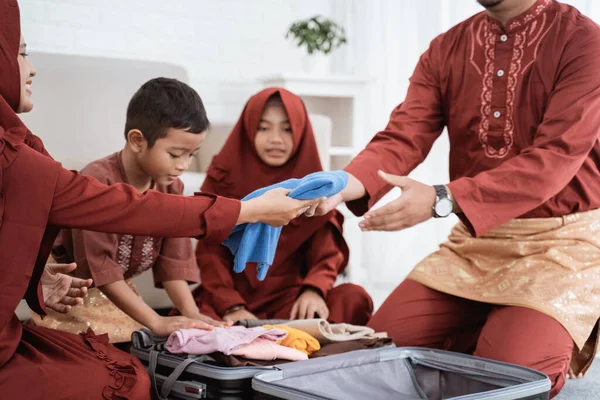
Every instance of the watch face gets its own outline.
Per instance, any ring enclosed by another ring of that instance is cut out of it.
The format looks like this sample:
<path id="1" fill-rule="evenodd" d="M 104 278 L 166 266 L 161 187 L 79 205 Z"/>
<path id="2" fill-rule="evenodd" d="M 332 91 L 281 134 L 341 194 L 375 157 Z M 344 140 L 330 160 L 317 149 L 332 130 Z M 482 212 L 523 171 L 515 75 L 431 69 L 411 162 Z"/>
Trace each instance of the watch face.
<path id="1" fill-rule="evenodd" d="M 438 216 L 442 217 L 446 217 L 451 214 L 453 209 L 453 205 L 452 201 L 447 198 L 441 198 L 435 205 L 435 211 Z"/>

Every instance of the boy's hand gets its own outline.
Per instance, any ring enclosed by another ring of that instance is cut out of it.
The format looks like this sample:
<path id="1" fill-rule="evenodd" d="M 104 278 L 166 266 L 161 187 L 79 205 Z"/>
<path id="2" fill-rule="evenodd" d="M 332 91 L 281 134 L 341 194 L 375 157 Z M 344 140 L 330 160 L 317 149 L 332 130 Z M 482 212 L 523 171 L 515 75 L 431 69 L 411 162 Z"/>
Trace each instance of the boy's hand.
<path id="1" fill-rule="evenodd" d="M 315 318 L 315 314 L 319 317 L 327 320 L 329 316 L 329 310 L 325 301 L 318 291 L 307 287 L 302 293 L 295 302 L 290 315 L 290 320 L 301 319 L 310 319 Z"/>
<path id="2" fill-rule="evenodd" d="M 271 190 L 256 198 L 243 202 L 241 211 L 238 220 L 238 224 L 249 222 L 261 222 L 276 227 L 287 225 L 289 221 L 301 215 L 315 205 L 322 201 L 322 199 L 306 200 L 297 200 L 289 197 L 288 195 L 291 191 L 288 189 L 278 188 Z"/>
<path id="3" fill-rule="evenodd" d="M 213 326 L 214 327 L 227 327 L 233 325 L 229 322 L 223 321 L 218 321 L 211 318 L 198 312 L 191 314 L 184 315 L 188 318 L 201 321 Z"/>
<path id="4" fill-rule="evenodd" d="M 208 330 L 213 330 L 215 326 L 206 322 L 199 320 L 181 316 L 172 316 L 166 317 L 162 316 L 158 316 L 148 327 L 155 335 L 164 337 L 165 336 L 169 336 L 173 331 L 181 329 L 187 329 L 194 328 Z"/>
<path id="5" fill-rule="evenodd" d="M 224 314 L 223 320 L 232 324 L 240 320 L 257 320 L 258 318 L 253 314 L 249 311 L 245 309 L 241 309 L 234 311 L 225 315 Z"/>
<path id="6" fill-rule="evenodd" d="M 93 284 L 91 279 L 86 280 L 74 277 L 68 274 L 76 269 L 77 265 L 74 263 L 69 264 L 47 263 L 40 280 L 42 285 L 42 291 L 46 307 L 60 313 L 66 313 L 70 311 L 71 307 L 83 303 L 83 297 L 87 293 L 87 289 Z"/>

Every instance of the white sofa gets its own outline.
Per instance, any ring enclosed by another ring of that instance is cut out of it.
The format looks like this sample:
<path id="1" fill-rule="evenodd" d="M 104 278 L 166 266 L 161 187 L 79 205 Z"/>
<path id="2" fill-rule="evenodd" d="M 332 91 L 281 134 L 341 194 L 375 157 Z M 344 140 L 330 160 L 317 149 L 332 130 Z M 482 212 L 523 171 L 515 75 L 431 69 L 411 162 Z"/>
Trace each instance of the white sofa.
<path id="1" fill-rule="evenodd" d="M 179 66 L 163 63 L 105 58 L 39 53 L 34 53 L 30 57 L 38 72 L 33 85 L 34 111 L 21 117 L 32 131 L 42 137 L 51 154 L 67 168 L 80 169 L 89 162 L 121 149 L 124 143 L 123 132 L 127 103 L 139 86 L 149 79 L 160 76 L 171 77 L 187 82 L 187 72 Z M 204 178 L 204 174 L 212 158 L 220 149 L 236 121 L 214 121 L 195 164 L 188 173 L 184 174 L 185 194 L 189 195 L 198 190 Z M 310 115 L 324 168 L 329 169 L 329 150 L 331 138 L 331 119 L 320 115 Z M 170 307 L 171 303 L 164 290 L 154 288 L 151 273 L 147 272 L 134 280 L 144 299 L 154 308 Z M 16 310 L 21 320 L 29 317 L 29 311 L 23 300 Z"/>

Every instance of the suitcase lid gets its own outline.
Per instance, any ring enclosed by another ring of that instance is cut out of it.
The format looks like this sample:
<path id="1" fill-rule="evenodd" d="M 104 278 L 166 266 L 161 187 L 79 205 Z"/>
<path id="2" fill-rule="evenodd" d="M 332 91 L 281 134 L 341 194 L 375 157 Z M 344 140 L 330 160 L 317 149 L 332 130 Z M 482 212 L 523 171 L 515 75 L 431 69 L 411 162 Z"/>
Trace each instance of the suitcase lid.
<path id="1" fill-rule="evenodd" d="M 481 384 L 498 386 L 501 388 L 486 391 L 483 398 L 482 393 L 459 396 L 455 399 L 516 399 L 548 392 L 551 386 L 549 378 L 543 373 L 524 367 L 447 351 L 431 349 L 405 347 L 401 348 L 385 348 L 369 350 L 361 350 L 288 364 L 280 365 L 276 371 L 258 373 L 253 379 L 253 387 L 256 391 L 277 396 L 285 395 L 284 399 L 332 399 L 322 385 L 317 388 L 319 380 L 328 375 L 337 380 L 332 386 L 332 394 L 338 385 L 353 385 L 357 387 L 383 379 L 382 375 L 389 374 L 387 382 L 395 379 L 395 374 L 399 374 L 409 383 L 413 384 L 413 389 L 407 387 L 405 391 L 406 399 L 427 399 L 417 380 L 413 366 L 418 365 L 423 367 L 461 375 Z M 350 371 L 353 378 L 345 379 L 340 372 L 344 370 Z M 315 389 L 299 389 L 303 385 L 310 386 L 315 384 Z M 363 373 L 353 372 L 359 370 Z"/>

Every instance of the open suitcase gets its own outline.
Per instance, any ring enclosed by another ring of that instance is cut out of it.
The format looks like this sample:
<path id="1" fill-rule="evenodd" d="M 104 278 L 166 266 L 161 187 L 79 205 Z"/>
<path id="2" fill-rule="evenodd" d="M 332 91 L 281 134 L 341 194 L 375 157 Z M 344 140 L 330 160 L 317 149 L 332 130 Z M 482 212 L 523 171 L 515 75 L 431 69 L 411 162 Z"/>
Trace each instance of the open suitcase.
<path id="1" fill-rule="evenodd" d="M 266 400 L 277 399 L 300 400 L 367 399 L 424 400 L 453 399 L 470 400 L 475 399 L 498 400 L 527 399 L 545 400 L 549 398 L 550 380 L 546 375 L 527 368 L 461 354 L 438 350 L 405 347 L 362 350 L 295 363 L 280 365 L 273 371 L 263 371 L 254 376 L 252 383 L 256 399 Z"/>
<path id="2" fill-rule="evenodd" d="M 131 353 L 141 361 L 149 372 L 153 387 L 157 389 L 155 395 L 158 399 L 178 399 L 182 400 L 203 399 L 244 400 L 253 398 L 252 386 L 252 378 L 256 373 L 272 370 L 276 367 L 223 367 L 215 365 L 211 357 L 169 353 L 163 348 L 167 338 L 156 337 L 145 328 L 132 334 L 132 342 Z"/>

